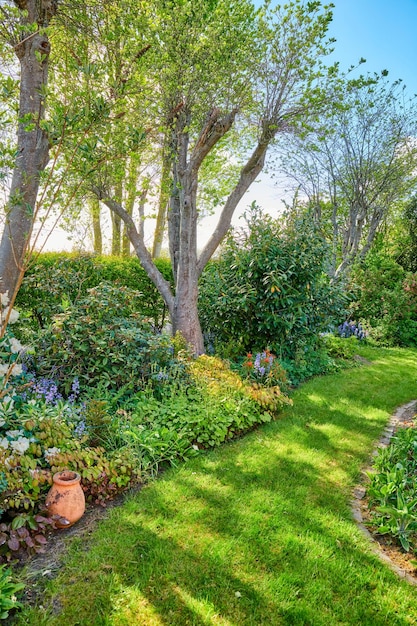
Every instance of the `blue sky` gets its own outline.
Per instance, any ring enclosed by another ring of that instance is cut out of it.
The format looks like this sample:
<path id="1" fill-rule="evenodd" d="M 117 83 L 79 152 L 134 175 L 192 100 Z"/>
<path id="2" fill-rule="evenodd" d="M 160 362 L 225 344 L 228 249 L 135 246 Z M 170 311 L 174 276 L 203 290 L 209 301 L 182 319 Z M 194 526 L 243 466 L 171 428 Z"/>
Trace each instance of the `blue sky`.
<path id="1" fill-rule="evenodd" d="M 391 80 L 402 78 L 407 87 L 407 91 L 410 95 L 417 92 L 417 0 L 334 0 L 333 21 L 329 30 L 330 34 L 337 39 L 333 56 L 334 60 L 339 60 L 342 68 L 346 69 L 352 64 L 356 64 L 360 58 L 364 57 L 368 62 L 362 66 L 362 71 L 377 72 L 387 68 Z"/>

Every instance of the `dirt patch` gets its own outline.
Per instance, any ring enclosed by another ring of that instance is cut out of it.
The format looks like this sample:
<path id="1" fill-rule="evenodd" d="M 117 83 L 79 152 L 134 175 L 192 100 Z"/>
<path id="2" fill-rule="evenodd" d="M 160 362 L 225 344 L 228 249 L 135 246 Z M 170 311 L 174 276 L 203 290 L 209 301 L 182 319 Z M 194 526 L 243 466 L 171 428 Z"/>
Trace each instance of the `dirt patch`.
<path id="1" fill-rule="evenodd" d="M 367 472 L 372 470 L 369 466 L 362 471 L 363 482 L 355 487 L 352 508 L 353 515 L 360 529 L 370 541 L 374 550 L 399 576 L 404 578 L 413 585 L 417 585 L 417 567 L 411 562 L 416 560 L 416 556 L 411 553 L 406 553 L 389 538 L 372 532 L 372 526 L 368 526 L 370 515 L 366 493 L 366 486 L 369 481 Z M 372 456 L 376 456 L 379 448 L 387 447 L 398 428 L 405 428 L 415 425 L 415 420 L 417 416 L 417 400 L 398 408 L 391 418 Z"/>

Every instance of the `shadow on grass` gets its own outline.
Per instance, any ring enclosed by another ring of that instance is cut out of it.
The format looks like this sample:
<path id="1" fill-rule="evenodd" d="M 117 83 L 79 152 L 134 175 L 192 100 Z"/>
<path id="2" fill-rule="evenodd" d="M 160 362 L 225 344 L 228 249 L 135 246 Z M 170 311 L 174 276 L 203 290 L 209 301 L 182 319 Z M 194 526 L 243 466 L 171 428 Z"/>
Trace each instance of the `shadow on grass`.
<path id="1" fill-rule="evenodd" d="M 399 605 L 406 608 L 405 614 L 417 620 L 417 602 L 411 594 L 401 593 L 401 585 L 365 548 L 336 491 L 328 483 L 317 498 L 317 482 L 324 480 L 311 464 L 281 458 L 269 451 L 261 471 L 248 470 L 242 459 L 242 445 L 230 445 L 227 450 L 226 465 L 219 466 L 222 459 L 202 459 L 192 464 L 192 471 L 179 471 L 175 477 L 175 490 L 165 491 L 168 478 L 161 481 L 160 490 L 144 490 L 143 497 L 131 501 L 105 524 L 108 547 L 103 539 L 100 546 L 92 546 L 87 558 L 96 559 L 101 565 L 100 569 L 86 575 L 86 585 L 94 584 L 95 598 L 78 598 L 77 605 L 82 609 L 78 624 L 179 624 L 267 625 L 292 624 L 359 624 L 372 626 L 414 623 L 397 614 Z M 57 623 L 69 624 L 64 612 Z"/>
<path id="2" fill-rule="evenodd" d="M 403 388 L 399 394 L 397 373 L 385 371 L 386 365 L 366 369 L 366 377 L 358 369 L 348 377 L 335 376 L 337 385 L 332 387 L 323 379 L 303 387 L 296 396 L 295 406 L 280 419 L 221 449 L 207 453 L 166 474 L 118 509 L 105 521 L 86 544 L 81 538 L 72 547 L 65 569 L 57 582 L 63 611 L 55 617 L 49 612 L 42 622 L 36 613 L 37 623 L 71 626 L 103 625 L 180 626 L 188 624 L 234 626 L 324 625 L 399 626 L 417 623 L 417 600 L 414 589 L 398 579 L 367 548 L 366 542 L 352 521 L 348 498 L 355 479 L 396 402 L 407 402 L 416 380 L 417 366 L 395 357 L 396 369 L 401 361 Z M 35 623 L 34 613 L 23 623 Z"/>

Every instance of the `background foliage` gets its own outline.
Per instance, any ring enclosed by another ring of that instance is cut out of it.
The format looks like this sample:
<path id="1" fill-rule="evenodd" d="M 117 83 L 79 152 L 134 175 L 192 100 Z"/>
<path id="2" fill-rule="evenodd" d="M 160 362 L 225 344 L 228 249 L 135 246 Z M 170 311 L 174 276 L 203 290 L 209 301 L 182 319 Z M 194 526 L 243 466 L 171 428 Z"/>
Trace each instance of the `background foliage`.
<path id="1" fill-rule="evenodd" d="M 359 265 L 352 271 L 351 284 L 356 297 L 351 305 L 351 317 L 362 321 L 371 336 L 376 340 L 386 345 L 417 346 L 417 275 L 407 271 L 383 250 L 373 252 Z"/>

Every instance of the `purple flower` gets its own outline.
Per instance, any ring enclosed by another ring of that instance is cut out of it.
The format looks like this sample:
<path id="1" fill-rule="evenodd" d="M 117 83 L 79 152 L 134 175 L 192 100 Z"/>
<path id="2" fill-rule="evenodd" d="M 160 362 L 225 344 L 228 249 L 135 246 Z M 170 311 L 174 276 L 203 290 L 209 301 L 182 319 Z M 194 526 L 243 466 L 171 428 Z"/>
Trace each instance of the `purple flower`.
<path id="1" fill-rule="evenodd" d="M 59 400 L 62 400 L 62 396 L 59 392 L 56 383 L 51 379 L 41 378 L 35 381 L 32 387 L 32 393 L 40 399 L 44 399 L 46 404 L 57 404 Z"/>
<path id="2" fill-rule="evenodd" d="M 71 388 L 72 392 L 68 397 L 68 401 L 73 404 L 77 399 L 79 395 L 80 387 L 79 380 L 76 376 L 73 381 Z"/>
<path id="3" fill-rule="evenodd" d="M 87 428 L 86 423 L 84 420 L 81 420 L 77 425 L 75 429 L 74 430 L 74 435 L 79 438 L 80 438 L 87 432 Z"/>

